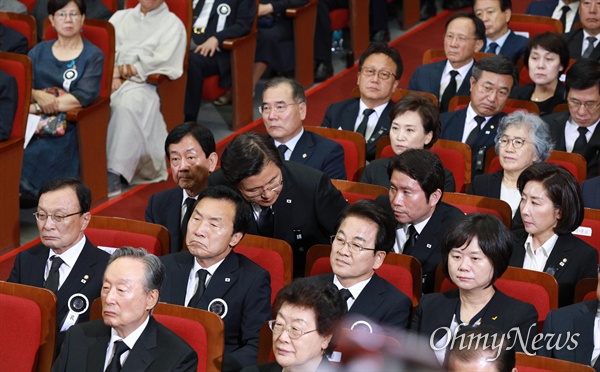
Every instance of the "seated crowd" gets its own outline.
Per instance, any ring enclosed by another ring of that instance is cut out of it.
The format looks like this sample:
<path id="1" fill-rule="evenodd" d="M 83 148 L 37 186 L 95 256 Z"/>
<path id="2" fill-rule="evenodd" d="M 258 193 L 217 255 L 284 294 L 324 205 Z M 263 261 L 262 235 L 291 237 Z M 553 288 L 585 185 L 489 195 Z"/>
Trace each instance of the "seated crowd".
<path id="1" fill-rule="evenodd" d="M 526 13 L 558 18 L 567 32 L 520 36 L 508 26 L 513 13 L 511 0 L 474 0 L 471 12 L 456 12 L 448 17 L 443 33 L 444 57 L 416 68 L 401 99 L 395 99 L 404 69 L 399 51 L 383 42 L 372 42 L 358 60 L 357 97 L 329 103 L 320 126 L 361 134 L 367 162 L 361 165 L 360 182 L 386 187 L 387 194 L 350 203 L 331 180 L 353 180 L 346 167 L 343 145 L 304 128 L 309 105 L 303 86 L 293 78 L 277 77 L 267 80 L 259 108 L 266 135 L 242 130 L 231 138 L 218 156 L 214 136 L 198 117 L 205 77 L 218 76 L 221 87 L 231 88 L 231 53 L 223 48 L 224 40 L 248 34 L 258 16 L 258 40 L 254 62 L 253 86 L 268 69 L 286 74 L 293 68 L 293 29 L 285 9 L 307 5 L 308 1 L 194 1 L 190 42 L 184 25 L 163 0 L 145 0 L 109 15 L 101 0 L 37 0 L 34 15 L 48 19 L 56 36 L 26 51 L 34 68 L 29 113 L 40 122 L 24 152 L 20 186 L 21 201 L 38 208 L 34 213 L 41 243 L 17 254 L 7 281 L 49 289 L 56 294 L 57 347 L 52 371 L 105 370 L 196 370 L 201 359 L 186 341 L 156 320 L 152 310 L 161 302 L 213 312 L 222 317 L 224 340 L 222 371 L 316 371 L 336 369 L 336 348 L 348 340 L 347 330 L 380 334 L 401 344 L 407 342 L 406 332 L 426 338 L 430 346 L 422 363 L 433 368 L 511 370 L 515 367 L 515 351 L 581 363 L 600 371 L 600 282 L 595 299 L 576 303 L 575 288 L 584 279 L 600 279 L 598 250 L 579 237 L 586 207 L 600 210 L 600 22 L 591 19 L 600 12 L 600 1 L 531 1 Z M 108 19 L 115 29 L 115 54 L 107 138 L 107 173 L 109 194 L 117 195 L 124 185 L 164 181 L 170 168 L 176 187 L 153 194 L 146 203 L 145 220 L 166 227 L 170 237 L 169 254 L 158 257 L 139 248 L 121 247 L 108 254 L 86 236 L 92 201 L 90 189 L 80 181 L 79 145 L 76 123 L 67 120 L 67 111 L 92 105 L 99 96 L 105 55 L 81 34 L 86 16 Z M 270 272 L 235 249 L 247 233 L 282 240 L 292 248 L 294 280 L 275 294 Z M 502 274 L 515 268 L 550 274 L 558 284 L 558 308 L 543 315 L 528 299 L 499 290 Z M 183 122 L 168 132 L 156 86 L 148 81 L 151 74 L 187 79 Z M 465 212 L 445 199 L 445 192 L 500 199 L 511 211 L 509 227 L 493 214 Z M 407 293 L 383 273 L 386 259 L 408 255 L 420 266 L 419 293 Z M 0 71 L 0 141 L 9 138 L 17 106 L 15 78 Z M 461 143 L 472 155 L 464 161 L 471 174 L 462 190 L 456 187 L 457 176 L 434 150 L 445 142 Z M 577 154 L 585 163 L 585 181 L 548 159 L 558 152 Z M 309 250 L 316 245 L 328 245 L 329 272 L 309 276 Z M 331 54 L 316 52 L 322 45 L 315 40 L 315 68 L 325 80 L 331 73 Z M 264 345 L 261 328 L 267 324 L 272 333 L 270 364 L 257 364 Z M 496 358 L 474 347 L 463 347 L 459 340 L 482 336 Z M 347 2 L 319 1 L 319 12 L 348 6 Z M 18 38 L 0 24 L 0 47 Z M 100 297 L 102 319 L 90 320 L 92 302 Z M 384 19 L 379 2 L 371 0 L 371 19 Z M 580 335 L 574 347 L 558 346 L 575 331 Z M 82 296 L 90 306 L 73 310 L 73 295 Z M 380 141 L 389 139 L 392 156 L 382 158 Z M 385 38 L 386 30 L 372 25 L 370 33 L 375 40 Z M 230 103 L 230 94 L 217 98 L 216 105 Z M 358 356 L 342 355 L 343 365 Z M 454 289 L 440 292 L 441 282 Z M 519 76 L 519 65 L 529 70 Z"/>

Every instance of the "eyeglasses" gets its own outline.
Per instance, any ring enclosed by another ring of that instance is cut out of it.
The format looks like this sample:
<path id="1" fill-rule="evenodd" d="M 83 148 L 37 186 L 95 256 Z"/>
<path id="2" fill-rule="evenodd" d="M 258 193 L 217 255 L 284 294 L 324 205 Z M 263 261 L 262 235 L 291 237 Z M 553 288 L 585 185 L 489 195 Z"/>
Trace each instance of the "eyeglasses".
<path id="1" fill-rule="evenodd" d="M 258 106 L 258 109 L 259 113 L 264 114 L 268 114 L 273 110 L 278 113 L 282 113 L 286 111 L 288 106 L 294 105 L 298 105 L 303 102 L 299 102 L 301 103 L 292 103 L 288 104 L 282 103 L 277 104 L 274 106 L 272 106 L 265 104 Z"/>
<path id="2" fill-rule="evenodd" d="M 330 236 L 330 241 L 331 245 L 337 249 L 341 249 L 346 245 L 350 251 L 354 253 L 359 253 L 365 250 L 374 251 L 376 250 L 373 248 L 364 248 L 361 244 L 351 241 L 347 241 L 341 236 L 335 235 Z"/>
<path id="3" fill-rule="evenodd" d="M 315 330 L 308 331 L 304 331 L 298 328 L 291 326 L 285 327 L 283 324 L 279 323 L 275 320 L 269 320 L 268 324 L 274 335 L 279 335 L 285 330 L 290 338 L 291 339 L 297 339 L 306 334 L 317 331 Z"/>
<path id="4" fill-rule="evenodd" d="M 527 141 L 521 138 L 517 138 L 511 139 L 505 136 L 504 136 L 499 139 L 499 143 L 500 147 L 507 147 L 508 143 L 512 143 L 512 146 L 516 149 L 522 148 Z"/>
<path id="5" fill-rule="evenodd" d="M 599 106 L 600 106 L 600 102 L 589 101 L 587 102 L 582 102 L 578 100 L 574 99 L 568 99 L 567 101 L 569 108 L 576 110 L 577 110 L 582 106 L 584 106 L 587 111 L 591 111 L 595 109 Z"/>
<path id="6" fill-rule="evenodd" d="M 496 92 L 496 96 L 500 98 L 507 98 L 510 92 L 508 89 L 504 88 L 494 88 L 491 86 L 483 84 L 477 84 L 478 92 L 487 96 L 491 95 Z M 476 79 L 475 83 L 479 82 Z"/>
<path id="7" fill-rule="evenodd" d="M 244 193 L 247 199 L 255 199 L 259 198 L 268 192 L 277 192 L 282 188 L 283 180 L 281 173 L 278 177 L 280 180 L 274 179 L 265 186 L 259 188 L 255 191 L 245 192 Z"/>
<path id="8" fill-rule="evenodd" d="M 456 39 L 460 44 L 464 44 L 468 42 L 470 40 L 477 40 L 477 38 L 473 37 L 469 37 L 461 35 L 447 34 L 445 36 L 446 41 L 451 42 L 452 42 Z"/>
<path id="9" fill-rule="evenodd" d="M 82 15 L 74 11 L 72 11 L 68 13 L 66 12 L 55 13 L 55 18 L 62 22 L 66 20 L 69 15 L 73 20 L 74 20 L 80 17 Z"/>
<path id="10" fill-rule="evenodd" d="M 79 214 L 80 214 L 84 213 L 80 211 L 81 212 L 77 212 L 70 214 L 66 215 L 52 214 L 48 214 L 44 212 L 37 212 L 33 213 L 37 221 L 43 222 L 47 220 L 49 216 L 50 217 L 51 217 L 53 221 L 57 223 L 61 223 L 65 218 Z"/>
<path id="11" fill-rule="evenodd" d="M 396 74 L 393 73 L 389 71 L 384 70 L 380 70 L 378 71 L 372 68 L 361 68 L 360 72 L 363 76 L 367 77 L 371 77 L 377 74 L 378 78 L 382 80 L 387 80 L 392 76 L 396 77 Z"/>

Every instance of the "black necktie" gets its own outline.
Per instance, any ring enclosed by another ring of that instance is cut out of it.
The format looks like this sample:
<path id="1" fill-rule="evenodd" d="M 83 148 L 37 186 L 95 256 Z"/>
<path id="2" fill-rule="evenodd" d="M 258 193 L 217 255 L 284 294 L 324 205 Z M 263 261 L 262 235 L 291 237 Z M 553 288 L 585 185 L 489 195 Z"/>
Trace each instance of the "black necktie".
<path id="1" fill-rule="evenodd" d="M 282 144 L 277 147 L 277 148 L 283 162 L 284 160 L 285 162 L 285 154 L 288 149 L 288 147 L 286 145 Z"/>
<path id="2" fill-rule="evenodd" d="M 594 50 L 594 44 L 597 40 L 597 38 L 595 37 L 590 36 L 585 39 L 587 39 L 589 43 L 588 46 L 582 56 L 582 58 L 589 58 L 592 53 Z"/>
<path id="3" fill-rule="evenodd" d="M 59 268 L 64 262 L 59 256 L 54 256 L 50 259 L 52 260 L 51 267 L 44 285 L 44 288 L 48 289 L 55 293 L 58 291 L 59 283 Z"/>
<path id="4" fill-rule="evenodd" d="M 489 53 L 496 54 L 496 49 L 499 45 L 495 42 L 491 42 L 486 52 Z"/>
<path id="5" fill-rule="evenodd" d="M 273 210 L 269 207 L 261 207 L 262 209 L 259 215 L 258 222 L 258 231 L 261 236 L 269 237 L 273 237 L 274 221 Z"/>
<path id="6" fill-rule="evenodd" d="M 485 117 L 477 115 L 474 119 L 477 123 L 476 127 L 472 130 L 467 138 L 466 143 L 467 144 L 472 147 L 479 133 L 481 128 L 481 124 L 485 121 Z"/>
<path id="7" fill-rule="evenodd" d="M 208 275 L 208 271 L 204 269 L 199 269 L 196 274 L 198 277 L 198 285 L 195 293 L 188 303 L 187 307 L 197 308 L 199 302 L 206 288 L 206 279 Z"/>
<path id="8" fill-rule="evenodd" d="M 459 71 L 453 70 L 450 73 L 451 77 L 448 85 L 444 91 L 441 98 L 440 105 L 440 111 L 445 113 L 448 109 L 449 100 L 456 95 L 457 89 L 457 84 L 456 77 Z"/>
<path id="9" fill-rule="evenodd" d="M 567 14 L 571 9 L 572 8 L 567 5 L 563 5 L 563 7 L 559 9 L 563 12 L 562 13 L 560 16 L 560 23 L 562 23 L 563 27 L 563 33 L 566 33 L 567 31 Z"/>
<path id="10" fill-rule="evenodd" d="M 182 241 L 185 241 L 186 237 L 188 223 L 193 211 L 193 206 L 196 201 L 194 198 L 189 197 L 185 199 L 186 211 L 183 217 L 180 228 L 180 236 Z M 181 249 L 181 247 L 178 248 Z"/>
<path id="11" fill-rule="evenodd" d="M 402 253 L 407 255 L 411 255 L 419 235 L 414 226 L 415 225 L 411 225 L 408 227 L 408 231 L 409 235 L 407 240 L 404 246 L 404 248 Z"/>
<path id="12" fill-rule="evenodd" d="M 121 369 L 121 365 L 120 358 L 123 353 L 129 350 L 129 348 L 122 340 L 114 341 L 114 353 L 112 358 L 105 372 L 119 372 Z"/>
<path id="13" fill-rule="evenodd" d="M 366 138 L 366 131 L 369 118 L 369 117 L 375 110 L 367 108 L 363 112 L 363 118 L 361 122 L 356 131 L 358 133 L 362 135 Z"/>
<path id="14" fill-rule="evenodd" d="M 193 10 L 193 17 L 192 24 L 195 22 L 199 15 L 200 14 L 205 2 L 205 0 L 199 0 Z"/>
<path id="15" fill-rule="evenodd" d="M 585 151 L 587 144 L 587 140 L 586 135 L 588 131 L 589 130 L 585 127 L 578 127 L 579 136 L 576 140 L 573 147 L 572 153 L 577 153 L 582 155 Z"/>
<path id="16" fill-rule="evenodd" d="M 347 307 L 348 307 L 347 302 L 348 299 L 353 297 L 351 293 L 348 289 L 344 288 L 343 288 L 339 290 L 340 293 L 345 302 Z"/>

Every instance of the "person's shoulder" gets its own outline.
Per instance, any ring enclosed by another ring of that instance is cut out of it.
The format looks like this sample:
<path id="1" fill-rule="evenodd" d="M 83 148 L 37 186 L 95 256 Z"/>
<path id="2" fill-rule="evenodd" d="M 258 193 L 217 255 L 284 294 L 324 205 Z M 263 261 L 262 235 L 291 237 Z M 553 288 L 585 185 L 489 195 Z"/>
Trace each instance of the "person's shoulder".
<path id="1" fill-rule="evenodd" d="M 159 322 L 155 321 L 157 332 L 157 340 L 163 348 L 167 348 L 173 352 L 182 353 L 186 353 L 193 350 L 191 346 L 180 336 L 170 329 Z"/>
<path id="2" fill-rule="evenodd" d="M 333 109 L 332 110 L 344 108 L 351 105 L 356 104 L 358 103 L 359 99 L 360 98 L 352 98 L 344 100 L 337 102 L 332 103 L 329 105 L 329 109 Z"/>
<path id="3" fill-rule="evenodd" d="M 563 112 L 558 112 L 542 116 L 541 119 L 549 125 L 551 130 L 555 125 L 560 124 L 565 124 L 569 117 L 569 111 L 561 111 Z"/>
<path id="4" fill-rule="evenodd" d="M 439 207 L 442 213 L 446 216 L 451 217 L 455 219 L 462 217 L 464 217 L 465 214 L 457 207 L 451 204 L 445 203 L 447 202 L 440 201 L 436 207 L 436 211 Z"/>
<path id="5" fill-rule="evenodd" d="M 151 198 L 153 198 L 156 200 L 160 200 L 174 196 L 177 196 L 178 194 L 183 195 L 182 188 L 178 186 L 172 188 L 155 193 L 151 195 Z"/>
<path id="6" fill-rule="evenodd" d="M 520 300 L 508 295 L 496 288 L 496 301 L 502 304 L 503 307 L 511 309 L 511 313 L 521 314 L 525 316 L 528 312 L 532 312 L 532 311 L 537 313 L 535 306 L 531 303 Z"/>
<path id="7" fill-rule="evenodd" d="M 464 108 L 459 110 L 453 111 L 449 111 L 441 114 L 440 117 L 441 121 L 444 123 L 450 120 L 465 114 L 467 110 L 468 109 Z"/>
<path id="8" fill-rule="evenodd" d="M 320 146 L 335 147 L 341 147 L 341 145 L 337 142 L 329 138 L 323 136 L 317 133 L 312 132 L 305 130 L 303 135 L 307 135 L 306 136 L 311 138 L 314 143 Z"/>
<path id="9" fill-rule="evenodd" d="M 32 256 L 36 256 L 41 254 L 45 254 L 48 255 L 50 249 L 42 244 L 43 243 L 40 243 L 20 252 L 19 252 L 17 256 L 23 257 Z"/>
<path id="10" fill-rule="evenodd" d="M 179 252 L 173 253 L 158 257 L 164 265 L 167 266 L 175 264 L 184 263 L 187 261 L 191 262 L 193 265 L 193 258 L 192 254 L 188 251 L 183 251 Z"/>
<path id="11" fill-rule="evenodd" d="M 573 29 L 567 33 L 563 34 L 563 38 L 568 42 L 572 41 L 572 40 L 580 35 L 583 35 L 583 29 L 581 28 L 577 29 Z"/>
<path id="12" fill-rule="evenodd" d="M 255 275 L 266 273 L 268 272 L 262 267 L 249 258 L 244 255 L 245 254 L 235 252 L 235 247 L 234 249 L 234 253 L 237 258 L 239 267 L 246 273 L 252 273 Z"/>
<path id="13" fill-rule="evenodd" d="M 323 177 L 325 177 L 324 173 L 318 170 L 300 163 L 292 161 L 285 161 L 282 168 L 283 168 L 285 172 L 287 177 L 296 181 L 315 183 Z"/>
<path id="14" fill-rule="evenodd" d="M 104 59 L 104 54 L 101 49 L 88 40 L 84 38 L 82 38 L 84 46 L 84 50 L 86 54 L 92 58 L 96 56 L 100 56 Z"/>
<path id="15" fill-rule="evenodd" d="M 442 292 L 436 292 L 423 295 L 419 303 L 419 306 L 430 306 L 434 307 L 440 304 L 445 303 L 450 300 L 456 300 L 459 296 L 458 289 L 453 289 L 448 291 Z"/>
<path id="16" fill-rule="evenodd" d="M 566 320 L 570 320 L 573 316 L 585 313 L 586 312 L 592 312 L 594 315 L 600 302 L 596 299 L 576 303 L 556 309 L 550 311 L 554 320 L 562 321 Z"/>

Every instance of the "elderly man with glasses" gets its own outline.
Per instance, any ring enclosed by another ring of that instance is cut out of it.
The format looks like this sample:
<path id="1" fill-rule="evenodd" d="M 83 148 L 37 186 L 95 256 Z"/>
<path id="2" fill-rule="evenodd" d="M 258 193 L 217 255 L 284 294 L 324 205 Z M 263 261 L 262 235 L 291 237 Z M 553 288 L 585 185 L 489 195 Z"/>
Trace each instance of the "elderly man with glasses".
<path id="1" fill-rule="evenodd" d="M 359 59 L 359 68 L 357 83 L 360 94 L 360 98 L 353 98 L 332 104 L 328 107 L 321 126 L 357 132 L 363 135 L 366 141 L 366 158 L 369 162 L 375 158 L 376 147 L 378 139 L 382 136 L 389 134 L 391 120 L 389 114 L 392 105 L 391 96 L 397 87 L 403 71 L 403 66 L 401 58 L 397 50 L 383 43 L 372 43 Z"/>
<path id="2" fill-rule="evenodd" d="M 310 247 L 316 244 L 327 244 L 334 231 L 336 217 L 348 204 L 339 190 L 335 188 L 328 177 L 323 173 L 301 164 L 291 161 L 283 162 L 272 140 L 251 132 L 238 135 L 229 143 L 221 158 L 221 169 L 211 174 L 208 185 L 225 184 L 238 190 L 251 205 L 254 217 L 247 233 L 285 240 L 292 246 L 294 254 L 294 277 L 304 276 L 306 253 Z"/>
<path id="3" fill-rule="evenodd" d="M 89 188 L 76 179 L 68 178 L 59 178 L 48 182 L 41 188 L 37 210 L 34 214 L 37 221 L 41 243 L 18 254 L 8 280 L 10 282 L 46 288 L 54 292 L 57 297 L 57 324 L 59 332 L 57 350 L 60 350 L 60 344 L 64 337 L 64 332 L 73 324 L 89 321 L 89 308 L 94 300 L 100 296 L 103 274 L 109 258 L 109 254 L 95 247 L 83 234 L 90 220 L 91 193 Z"/>

